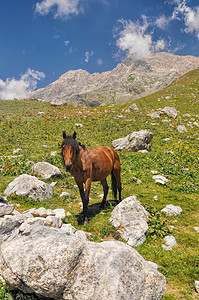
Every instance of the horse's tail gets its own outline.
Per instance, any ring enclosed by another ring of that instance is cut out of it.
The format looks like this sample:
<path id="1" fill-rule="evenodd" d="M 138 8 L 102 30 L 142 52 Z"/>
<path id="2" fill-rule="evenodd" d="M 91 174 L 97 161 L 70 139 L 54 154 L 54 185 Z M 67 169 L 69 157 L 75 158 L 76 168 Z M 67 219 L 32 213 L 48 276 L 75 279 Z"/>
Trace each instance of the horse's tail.
<path id="1" fill-rule="evenodd" d="M 114 173 L 113 175 L 113 170 L 111 173 L 112 190 L 112 192 L 115 199 L 117 199 L 117 190 L 118 188 L 116 179 Z"/>

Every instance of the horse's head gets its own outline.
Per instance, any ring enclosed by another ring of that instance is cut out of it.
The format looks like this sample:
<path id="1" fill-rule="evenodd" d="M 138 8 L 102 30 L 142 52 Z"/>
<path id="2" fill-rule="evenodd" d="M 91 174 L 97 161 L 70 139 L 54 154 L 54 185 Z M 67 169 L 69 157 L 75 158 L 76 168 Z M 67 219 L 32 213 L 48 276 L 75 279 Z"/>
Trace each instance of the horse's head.
<path id="1" fill-rule="evenodd" d="M 61 146 L 62 149 L 61 154 L 63 158 L 63 160 L 64 166 L 66 171 L 69 172 L 72 170 L 73 164 L 80 150 L 79 148 L 79 144 L 76 140 L 76 134 L 75 130 L 72 136 L 66 136 L 65 130 L 63 133 L 63 139 L 64 139 Z"/>

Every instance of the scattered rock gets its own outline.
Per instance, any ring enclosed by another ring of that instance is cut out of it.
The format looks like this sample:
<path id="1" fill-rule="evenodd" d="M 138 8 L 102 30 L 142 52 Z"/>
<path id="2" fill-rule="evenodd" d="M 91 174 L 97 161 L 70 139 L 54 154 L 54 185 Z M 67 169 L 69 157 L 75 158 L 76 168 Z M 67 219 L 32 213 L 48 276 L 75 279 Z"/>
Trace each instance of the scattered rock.
<path id="1" fill-rule="evenodd" d="M 181 125 L 177 126 L 177 128 L 178 132 L 183 133 L 187 132 L 187 130 L 185 126 L 186 125 Z"/>
<path id="2" fill-rule="evenodd" d="M 168 179 L 165 177 L 161 175 L 154 175 L 153 178 L 155 181 L 155 183 L 159 183 L 163 185 L 167 182 L 168 182 Z"/>
<path id="3" fill-rule="evenodd" d="M 23 174 L 13 180 L 7 187 L 4 193 L 6 195 L 8 195 L 16 193 L 16 195 L 19 195 L 32 198 L 36 201 L 40 201 L 51 198 L 53 194 L 53 190 L 51 186 L 37 179 L 36 177 L 25 174 Z"/>
<path id="4" fill-rule="evenodd" d="M 70 193 L 68 192 L 62 192 L 60 195 L 60 197 L 66 197 L 70 195 Z"/>
<path id="5" fill-rule="evenodd" d="M 118 230 L 124 240 L 126 240 L 129 245 L 133 246 L 137 246 L 143 244 L 146 238 L 146 233 L 148 229 L 147 220 L 148 213 L 140 203 L 135 196 L 130 196 L 118 204 L 114 209 L 111 214 L 110 221 L 114 227 Z"/>
<path id="6" fill-rule="evenodd" d="M 199 292 L 199 281 L 195 281 L 195 289 L 198 294 Z"/>
<path id="7" fill-rule="evenodd" d="M 38 162 L 32 166 L 31 172 L 35 173 L 40 176 L 44 179 L 48 179 L 54 176 L 60 176 L 61 174 L 61 170 L 60 172 L 59 168 L 58 168 L 47 162 Z"/>
<path id="8" fill-rule="evenodd" d="M 162 299 L 166 285 L 165 277 L 141 257 L 137 251 L 131 247 L 123 243 L 116 241 L 108 241 L 100 243 L 95 243 L 78 237 L 77 231 L 68 235 L 65 230 L 34 224 L 20 228 L 20 233 L 11 234 L 8 240 L 1 241 L 0 250 L 0 279 L 4 281 L 9 288 L 18 289 L 26 293 L 34 293 L 39 296 L 44 296 L 48 298 L 68 300 L 69 299 L 80 299 L 84 300 L 101 299 L 111 300 L 122 299 L 128 300 L 137 299 L 147 300 L 156 299 Z M 17 226 L 13 224 L 13 230 L 16 230 Z M 25 234 L 28 230 L 30 234 Z"/>
<path id="9" fill-rule="evenodd" d="M 166 242 L 166 245 L 162 245 L 162 248 L 166 250 L 172 250 L 172 247 L 176 245 L 177 244 L 174 236 L 165 236 L 164 238 L 165 244 Z"/>
<path id="10" fill-rule="evenodd" d="M 57 155 L 57 151 L 53 151 L 49 154 L 52 156 L 56 156 Z"/>
<path id="11" fill-rule="evenodd" d="M 135 152 L 139 150 L 149 150 L 150 146 L 150 143 L 153 137 L 153 133 L 150 132 L 146 130 L 141 130 L 137 132 L 132 132 L 132 133 L 123 138 L 120 138 L 112 142 L 112 146 L 117 150 L 131 150 Z"/>
<path id="12" fill-rule="evenodd" d="M 166 107 L 160 111 L 162 112 L 160 113 L 164 114 L 169 117 L 176 118 L 178 114 L 177 110 L 173 107 Z"/>
<path id="13" fill-rule="evenodd" d="M 133 110 L 134 111 L 139 112 L 139 110 L 138 106 L 134 103 L 128 107 L 129 110 Z"/>
<path id="14" fill-rule="evenodd" d="M 194 231 L 195 229 L 199 234 L 199 227 L 194 227 Z"/>
<path id="15" fill-rule="evenodd" d="M 172 205 L 173 204 L 168 205 L 163 209 L 160 211 L 168 215 L 169 216 L 174 216 L 179 215 L 183 212 L 182 211 L 181 207 Z"/>
<path id="16" fill-rule="evenodd" d="M 153 112 L 147 115 L 147 116 L 151 117 L 151 119 L 161 118 L 160 117 L 160 113 L 158 112 Z"/>
<path id="17" fill-rule="evenodd" d="M 79 127 L 83 127 L 84 126 L 80 123 L 76 123 L 75 126 Z"/>

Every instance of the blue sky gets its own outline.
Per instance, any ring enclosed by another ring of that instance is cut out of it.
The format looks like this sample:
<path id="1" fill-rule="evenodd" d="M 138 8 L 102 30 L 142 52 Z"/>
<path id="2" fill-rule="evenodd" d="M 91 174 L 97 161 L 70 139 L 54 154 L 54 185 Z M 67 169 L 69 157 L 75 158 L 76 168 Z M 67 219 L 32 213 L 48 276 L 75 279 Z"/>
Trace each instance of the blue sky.
<path id="1" fill-rule="evenodd" d="M 91 73 L 111 70 L 129 54 L 133 54 L 136 60 L 159 51 L 171 52 L 180 55 L 190 55 L 199 56 L 199 0 L 96 0 L 0 0 L 0 99 L 24 98 L 27 93 L 38 88 L 44 87 L 54 81 L 65 72 L 76 69 L 84 69 Z"/>

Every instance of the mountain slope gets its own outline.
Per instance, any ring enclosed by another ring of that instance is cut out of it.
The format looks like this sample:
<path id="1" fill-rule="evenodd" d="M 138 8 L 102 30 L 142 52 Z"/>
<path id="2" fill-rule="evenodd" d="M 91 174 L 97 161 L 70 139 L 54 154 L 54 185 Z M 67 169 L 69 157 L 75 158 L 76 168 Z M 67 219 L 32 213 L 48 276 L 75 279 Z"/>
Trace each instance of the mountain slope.
<path id="1" fill-rule="evenodd" d="M 38 90 L 32 93 L 28 98 L 34 98 L 49 102 L 50 102 L 54 105 L 59 105 L 72 103 L 75 104 L 98 105 L 104 102 L 105 104 L 116 103 L 125 103 L 149 94 L 166 86 L 175 79 L 190 71 L 199 67 L 199 58 L 191 56 L 179 56 L 172 54 L 163 52 L 161 53 L 157 53 L 150 57 L 135 62 L 132 55 L 128 56 L 124 61 L 116 66 L 113 70 L 101 73 L 95 73 L 91 74 L 84 70 L 75 70 L 69 71 L 64 74 L 57 80 L 46 87 Z"/>

